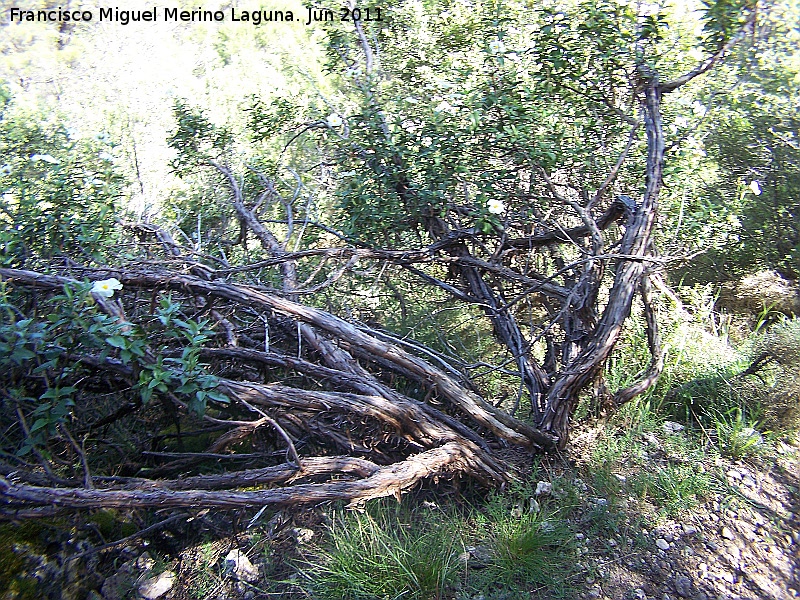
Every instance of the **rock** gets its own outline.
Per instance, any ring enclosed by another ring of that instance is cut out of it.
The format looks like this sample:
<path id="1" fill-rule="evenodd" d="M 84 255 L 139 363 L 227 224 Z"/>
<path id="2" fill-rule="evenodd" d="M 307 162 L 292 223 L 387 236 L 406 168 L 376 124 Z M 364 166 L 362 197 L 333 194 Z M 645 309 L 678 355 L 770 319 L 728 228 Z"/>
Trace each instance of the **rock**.
<path id="1" fill-rule="evenodd" d="M 259 577 L 258 569 L 254 566 L 244 553 L 237 549 L 234 549 L 229 552 L 224 561 L 224 570 L 230 573 L 238 579 L 244 581 L 251 583 L 256 581 Z"/>
<path id="2" fill-rule="evenodd" d="M 681 597 L 687 598 L 691 597 L 693 585 L 692 580 L 688 577 L 684 575 L 678 575 L 675 579 L 674 583 L 676 591 Z"/>
<path id="3" fill-rule="evenodd" d="M 728 571 L 722 571 L 720 574 L 720 578 L 728 583 L 732 584 L 736 584 L 737 579 L 735 574 Z"/>
<path id="4" fill-rule="evenodd" d="M 726 539 L 731 540 L 733 540 L 735 537 L 732 531 L 727 527 L 723 527 L 721 531 L 721 536 Z"/>
<path id="5" fill-rule="evenodd" d="M 644 440 L 648 442 L 651 445 L 659 449 L 661 448 L 661 445 L 657 438 L 651 433 L 647 433 L 642 436 Z"/>
<path id="6" fill-rule="evenodd" d="M 541 507 L 540 506 L 539 502 L 534 499 L 535 498 L 530 498 L 529 501 L 530 505 L 529 506 L 529 513 L 532 514 L 537 513 L 539 512 Z"/>
<path id="7" fill-rule="evenodd" d="M 763 437 L 760 432 L 751 427 L 747 427 L 738 432 L 738 437 L 743 440 L 750 444 L 757 445 L 763 444 Z"/>
<path id="8" fill-rule="evenodd" d="M 306 528 L 294 528 L 292 531 L 298 544 L 304 545 L 312 542 L 314 535 L 314 531 L 310 529 Z"/>
<path id="9" fill-rule="evenodd" d="M 150 557 L 148 553 L 144 552 L 138 557 L 133 558 L 123 563 L 115 574 L 105 579 L 101 588 L 101 595 L 104 600 L 124 600 L 136 586 L 137 581 L 143 573 L 149 570 L 154 566 L 154 562 Z"/>
<path id="10" fill-rule="evenodd" d="M 684 430 L 684 426 L 676 422 L 670 421 L 666 421 L 662 424 L 662 428 L 666 434 L 674 434 Z"/>
<path id="11" fill-rule="evenodd" d="M 459 557 L 462 563 L 473 569 L 481 569 L 487 567 L 491 559 L 491 554 L 489 550 L 486 546 L 467 546 L 464 551 Z"/>
<path id="12" fill-rule="evenodd" d="M 552 483 L 543 481 L 539 481 L 536 488 L 535 495 L 537 496 L 550 495 L 552 492 Z"/>
<path id="13" fill-rule="evenodd" d="M 771 310 L 787 314 L 800 314 L 800 297 L 795 283 L 782 277 L 778 272 L 765 270 L 747 276 L 739 280 L 725 283 L 721 287 L 716 306 L 725 308 L 734 313 L 757 315 L 763 312 L 765 306 L 769 306 Z"/>
<path id="14" fill-rule="evenodd" d="M 694 525 L 688 524 L 683 524 L 683 530 L 685 535 L 693 535 L 697 533 L 698 529 Z"/>
<path id="15" fill-rule="evenodd" d="M 660 549 L 664 551 L 668 550 L 670 548 L 670 544 L 664 539 L 659 537 L 656 541 L 656 546 Z"/>
<path id="16" fill-rule="evenodd" d="M 176 576 L 174 572 L 170 571 L 165 571 L 155 576 L 145 579 L 139 586 L 137 591 L 140 597 L 144 600 L 156 600 L 164 595 L 172 589 Z"/>

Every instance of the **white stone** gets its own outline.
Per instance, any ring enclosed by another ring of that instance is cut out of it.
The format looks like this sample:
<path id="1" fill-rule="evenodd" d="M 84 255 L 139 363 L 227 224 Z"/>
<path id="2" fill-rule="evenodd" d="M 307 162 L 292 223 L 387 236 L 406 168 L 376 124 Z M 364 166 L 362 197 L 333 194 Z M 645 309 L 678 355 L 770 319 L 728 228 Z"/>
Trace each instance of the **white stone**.
<path id="1" fill-rule="evenodd" d="M 669 549 L 670 548 L 670 544 L 664 539 L 660 538 L 656 540 L 656 546 L 660 549 L 665 551 Z"/>
<path id="2" fill-rule="evenodd" d="M 138 595 L 144 600 L 155 600 L 164 595 L 172 589 L 176 576 L 174 572 L 169 571 L 165 571 L 158 575 L 144 580 L 138 587 Z"/>
<path id="3" fill-rule="evenodd" d="M 548 495 L 552 493 L 552 483 L 543 481 L 539 481 L 536 488 L 535 495 L 537 496 Z"/>
<path id="4" fill-rule="evenodd" d="M 676 422 L 670 421 L 666 421 L 662 424 L 662 428 L 666 434 L 674 434 L 684 430 L 684 426 Z"/>
<path id="5" fill-rule="evenodd" d="M 727 527 L 723 527 L 721 531 L 721 536 L 726 539 L 733 540 L 735 536 L 734 535 L 732 531 Z"/>
<path id="6" fill-rule="evenodd" d="M 251 583 L 257 580 L 259 576 L 258 569 L 255 567 L 244 553 L 237 549 L 232 549 L 225 558 L 225 570 L 234 575 L 237 579 Z"/>
<path id="7" fill-rule="evenodd" d="M 309 544 L 313 540 L 314 534 L 313 530 L 306 528 L 294 528 L 293 531 L 295 538 L 299 544 Z"/>

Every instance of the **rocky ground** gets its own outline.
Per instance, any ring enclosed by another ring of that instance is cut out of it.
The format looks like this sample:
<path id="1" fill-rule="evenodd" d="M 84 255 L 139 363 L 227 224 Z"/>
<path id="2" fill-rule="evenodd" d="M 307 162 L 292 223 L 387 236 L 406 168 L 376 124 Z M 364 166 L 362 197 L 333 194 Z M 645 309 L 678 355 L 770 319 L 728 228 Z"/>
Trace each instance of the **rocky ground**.
<path id="1" fill-rule="evenodd" d="M 800 478 L 796 453 L 788 449 L 771 464 L 728 463 L 719 461 L 731 490 L 731 495 L 716 494 L 708 503 L 676 519 L 667 520 L 653 529 L 643 529 L 644 548 L 627 550 L 621 540 L 604 553 L 597 566 L 602 578 L 598 582 L 586 581 L 591 587 L 581 596 L 585 598 L 628 598 L 666 600 L 679 598 L 733 600 L 786 600 L 800 596 Z M 609 546 L 612 539 L 597 540 L 598 545 Z"/>

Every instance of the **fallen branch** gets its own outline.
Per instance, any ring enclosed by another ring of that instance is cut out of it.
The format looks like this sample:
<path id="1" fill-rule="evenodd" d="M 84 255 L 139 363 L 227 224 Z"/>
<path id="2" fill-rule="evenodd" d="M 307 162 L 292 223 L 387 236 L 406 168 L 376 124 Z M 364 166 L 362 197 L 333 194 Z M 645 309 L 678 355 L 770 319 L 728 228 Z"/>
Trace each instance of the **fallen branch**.
<path id="1" fill-rule="evenodd" d="M 114 490 L 53 488 L 12 483 L 0 476 L 0 514 L 10 515 L 39 506 L 51 506 L 70 509 L 127 508 L 134 506 L 141 508 L 196 507 L 233 509 L 238 508 L 258 508 L 263 506 L 312 505 L 332 501 L 358 501 L 400 494 L 423 479 L 456 471 L 471 471 L 470 459 L 457 443 L 450 443 L 411 457 L 401 462 L 381 468 L 371 476 L 357 481 L 341 481 L 319 484 L 301 484 L 285 488 L 256 491 L 217 491 L 156 489 L 150 490 Z"/>

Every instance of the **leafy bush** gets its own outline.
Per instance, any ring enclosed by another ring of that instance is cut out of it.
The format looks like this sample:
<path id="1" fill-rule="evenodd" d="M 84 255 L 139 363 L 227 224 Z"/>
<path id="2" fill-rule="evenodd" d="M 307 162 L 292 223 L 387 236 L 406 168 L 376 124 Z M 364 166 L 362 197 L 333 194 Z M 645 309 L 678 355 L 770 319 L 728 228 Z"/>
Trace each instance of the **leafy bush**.
<path id="1" fill-rule="evenodd" d="M 0 289 L 0 369 L 3 373 L 5 390 L 4 417 L 14 422 L 19 416 L 25 432 L 17 447 L 17 455 L 22 456 L 45 446 L 48 439 L 58 433 L 59 426 L 68 423 L 78 402 L 75 381 L 93 376 L 92 361 L 115 360 L 122 367 L 133 367 L 132 373 L 138 373 L 138 381 L 131 391 L 144 404 L 156 393 L 174 393 L 186 398 L 189 409 L 197 415 L 204 414 L 208 400 L 227 403 L 229 399 L 217 389 L 218 379 L 209 373 L 199 361 L 200 348 L 212 335 L 205 322 L 181 317 L 180 305 L 162 297 L 154 319 L 143 328 L 100 312 L 91 294 L 92 284 L 86 283 L 77 286 L 65 285 L 62 292 L 41 300 L 37 310 L 27 311 L 34 316 L 19 319 L 25 312 L 28 299 L 13 295 L 4 283 Z M 170 339 L 181 342 L 182 351 L 179 356 L 163 356 Z M 159 337 L 165 341 L 155 356 L 149 353 L 149 340 Z"/>
<path id="2" fill-rule="evenodd" d="M 13 104 L 0 108 L 0 237 L 0 266 L 16 267 L 57 256 L 79 257 L 88 262 L 98 261 L 105 254 L 104 247 L 114 245 L 116 202 L 124 181 L 114 167 L 114 145 L 103 136 L 91 141 L 76 139 L 68 129 L 61 125 L 52 125 L 43 116 L 14 109 Z"/>
<path id="3" fill-rule="evenodd" d="M 771 385 L 764 385 L 763 420 L 765 426 L 775 431 L 800 431 L 800 318 L 786 320 L 771 329 L 759 339 L 754 348 L 755 359 L 765 355 L 773 361 Z"/>

